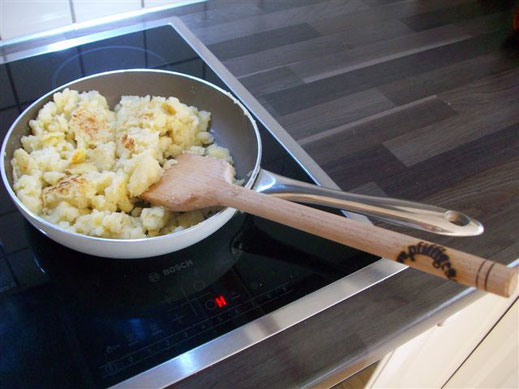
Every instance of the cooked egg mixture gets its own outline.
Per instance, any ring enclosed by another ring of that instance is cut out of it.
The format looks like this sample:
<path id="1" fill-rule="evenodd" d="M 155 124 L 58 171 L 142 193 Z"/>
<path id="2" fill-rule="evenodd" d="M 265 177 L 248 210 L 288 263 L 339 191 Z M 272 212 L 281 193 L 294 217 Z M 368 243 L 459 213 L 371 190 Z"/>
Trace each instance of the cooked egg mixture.
<path id="1" fill-rule="evenodd" d="M 211 210 L 176 213 L 144 203 L 138 196 L 160 179 L 163 170 L 175 162 L 174 158 L 184 152 L 196 153 L 233 162 L 228 150 L 215 144 L 213 137 L 208 131 L 210 113 L 182 103 L 176 98 L 123 96 L 113 112 L 109 109 L 106 99 L 96 91 L 80 92 L 66 89 L 55 94 L 52 101 L 48 103 L 40 110 L 36 119 L 29 122 L 32 134 L 21 138 L 22 148 L 16 149 L 12 163 L 14 174 L 14 188 L 19 199 L 34 213 L 67 230 L 97 237 L 131 239 L 167 234 L 195 225 L 209 216 Z"/>

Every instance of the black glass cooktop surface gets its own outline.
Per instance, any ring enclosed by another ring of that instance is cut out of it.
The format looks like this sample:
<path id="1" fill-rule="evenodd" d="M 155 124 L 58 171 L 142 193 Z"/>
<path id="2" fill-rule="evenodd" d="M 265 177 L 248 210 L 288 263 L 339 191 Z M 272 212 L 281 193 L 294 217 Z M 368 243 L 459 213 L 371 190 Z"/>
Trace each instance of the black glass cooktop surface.
<path id="1" fill-rule="evenodd" d="M 213 235 L 192 247 L 164 256 L 139 260 L 117 260 L 87 256 L 54 243 L 28 224 L 14 206 L 2 185 L 0 198 L 0 387 L 105 387 L 115 384 L 210 341 L 362 268 L 379 258 L 255 217 L 239 214 Z M 152 68 L 178 71 L 202 78 L 228 89 L 224 83 L 171 26 L 163 26 L 0 65 L 0 80 L 2 87 L 0 114 L 2 138 L 17 115 L 34 100 L 55 87 L 78 78 L 103 71 L 126 68 Z M 310 178 L 266 130 L 260 127 L 264 150 L 262 166 L 276 173 L 310 182 Z"/>

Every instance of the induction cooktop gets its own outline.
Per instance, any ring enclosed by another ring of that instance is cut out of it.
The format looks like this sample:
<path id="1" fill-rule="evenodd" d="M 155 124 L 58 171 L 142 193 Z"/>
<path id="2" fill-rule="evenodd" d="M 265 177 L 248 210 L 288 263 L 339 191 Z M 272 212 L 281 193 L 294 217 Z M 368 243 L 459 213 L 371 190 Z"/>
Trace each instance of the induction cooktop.
<path id="1" fill-rule="evenodd" d="M 239 332 L 268 318 L 284 317 L 284 325 L 277 330 L 263 331 L 263 339 L 347 297 L 339 295 L 332 300 L 319 298 L 318 292 L 331 287 L 340 280 L 347 285 L 351 280 L 354 294 L 375 281 L 363 281 L 357 276 L 365 269 L 377 265 L 379 258 L 272 222 L 240 213 L 213 235 L 199 243 L 181 251 L 158 257 L 136 260 L 116 260 L 89 256 L 66 248 L 50 240 L 24 220 L 2 187 L 0 193 L 0 379 L 3 387 L 72 387 L 77 388 L 142 385 L 147 376 L 161 374 L 164 378 L 153 382 L 172 383 L 262 339 Z M 6 63 L 0 65 L 0 81 L 3 86 L 0 103 L 1 133 L 3 137 L 14 119 L 35 99 L 58 86 L 75 79 L 107 70 L 130 68 L 150 68 L 176 71 L 202 78 L 236 94 L 236 89 L 215 68 L 221 64 L 202 57 L 174 26 L 166 25 L 111 37 Z M 305 165 L 296 160 L 256 116 L 264 147 L 262 167 L 279 174 L 308 182 L 314 182 Z M 379 268 L 377 281 L 389 276 L 396 268 Z"/>

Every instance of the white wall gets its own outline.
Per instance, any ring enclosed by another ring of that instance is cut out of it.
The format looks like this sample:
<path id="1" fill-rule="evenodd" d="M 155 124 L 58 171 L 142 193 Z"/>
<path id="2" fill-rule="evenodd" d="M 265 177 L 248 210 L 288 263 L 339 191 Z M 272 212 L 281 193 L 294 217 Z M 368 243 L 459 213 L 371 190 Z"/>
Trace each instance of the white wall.
<path id="1" fill-rule="evenodd" d="M 185 1 L 183 0 L 144 0 L 144 4 L 145 8 L 150 8 L 162 6 L 165 6 L 172 3 L 177 3 Z"/>
<path id="2" fill-rule="evenodd" d="M 183 0 L 0 0 L 0 39 L 5 40 L 66 26 L 75 22 L 79 23 L 107 16 L 138 10 L 145 8 L 161 7 L 185 1 Z"/>
<path id="3" fill-rule="evenodd" d="M 142 8 L 141 0 L 109 1 L 85 0 L 72 0 L 76 21 L 77 22 L 81 22 L 93 19 L 125 12 L 134 11 L 138 10 Z"/>
<path id="4" fill-rule="evenodd" d="M 0 0 L 0 35 L 2 39 L 8 39 L 37 32 L 48 30 L 66 25 L 72 23 L 69 1 L 65 0 L 50 1 L 44 0 L 39 1 L 33 0 Z"/>

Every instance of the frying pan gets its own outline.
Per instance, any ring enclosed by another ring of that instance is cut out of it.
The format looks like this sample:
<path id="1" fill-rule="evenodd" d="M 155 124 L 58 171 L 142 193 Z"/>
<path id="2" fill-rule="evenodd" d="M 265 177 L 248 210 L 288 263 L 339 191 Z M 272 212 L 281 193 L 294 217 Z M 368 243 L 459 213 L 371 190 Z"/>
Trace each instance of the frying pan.
<path id="1" fill-rule="evenodd" d="M 35 117 L 44 104 L 52 100 L 53 94 L 66 88 L 82 91 L 96 90 L 107 99 L 109 106 L 113 108 L 119 102 L 121 95 L 156 96 L 175 96 L 184 103 L 211 112 L 211 130 L 218 144 L 230 149 L 234 160 L 237 178 L 246 180 L 244 187 L 268 193 L 294 201 L 325 205 L 354 211 L 395 223 L 442 234 L 464 236 L 480 234 L 483 230 L 482 225 L 464 214 L 432 206 L 401 200 L 356 195 L 299 182 L 260 169 L 262 148 L 260 135 L 254 119 L 241 103 L 229 93 L 206 81 L 184 74 L 159 70 L 134 69 L 101 73 L 70 82 L 48 93 L 36 101 L 23 112 L 11 126 L 2 145 L 1 172 L 3 182 L 16 206 L 29 222 L 48 237 L 65 246 L 87 254 L 113 258 L 142 258 L 173 252 L 197 243 L 223 226 L 235 213 L 234 209 L 226 208 L 195 226 L 168 235 L 141 239 L 110 239 L 93 237 L 67 231 L 48 222 L 31 211 L 18 199 L 12 187 L 13 177 L 10 162 L 16 149 L 21 147 L 21 137 L 30 133 L 28 122 Z"/>

